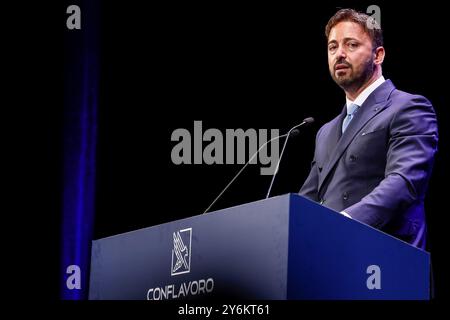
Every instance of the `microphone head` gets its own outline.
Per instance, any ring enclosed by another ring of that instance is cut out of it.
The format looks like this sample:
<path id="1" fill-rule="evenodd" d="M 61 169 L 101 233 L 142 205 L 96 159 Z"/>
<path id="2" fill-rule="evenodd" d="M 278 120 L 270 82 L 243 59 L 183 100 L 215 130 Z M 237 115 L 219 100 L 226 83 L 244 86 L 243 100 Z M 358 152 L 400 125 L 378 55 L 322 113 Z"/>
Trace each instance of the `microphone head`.
<path id="1" fill-rule="evenodd" d="M 306 118 L 302 121 L 306 124 L 310 124 L 314 122 L 315 121 L 313 117 L 309 117 L 307 118 Z"/>
<path id="2" fill-rule="evenodd" d="M 292 138 L 293 137 L 297 137 L 295 136 L 299 135 L 300 131 L 299 129 L 295 129 L 291 131 L 289 136 Z"/>

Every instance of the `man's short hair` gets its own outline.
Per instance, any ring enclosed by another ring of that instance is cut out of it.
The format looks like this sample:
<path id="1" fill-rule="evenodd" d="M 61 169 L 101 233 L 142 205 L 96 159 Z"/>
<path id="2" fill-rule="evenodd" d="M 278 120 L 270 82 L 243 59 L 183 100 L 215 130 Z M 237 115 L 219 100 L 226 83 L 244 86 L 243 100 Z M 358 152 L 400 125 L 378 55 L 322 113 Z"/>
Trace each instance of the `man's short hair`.
<path id="1" fill-rule="evenodd" d="M 327 24 L 325 28 L 325 34 L 328 40 L 331 29 L 336 25 L 341 22 L 345 21 L 349 21 L 354 22 L 360 25 L 369 36 L 372 41 L 373 49 L 378 47 L 383 46 L 383 40 L 382 31 L 377 21 L 373 20 L 368 23 L 369 16 L 364 13 L 358 12 L 352 9 L 341 9 L 334 14 L 330 19 Z M 369 29 L 369 25 L 371 26 Z"/>

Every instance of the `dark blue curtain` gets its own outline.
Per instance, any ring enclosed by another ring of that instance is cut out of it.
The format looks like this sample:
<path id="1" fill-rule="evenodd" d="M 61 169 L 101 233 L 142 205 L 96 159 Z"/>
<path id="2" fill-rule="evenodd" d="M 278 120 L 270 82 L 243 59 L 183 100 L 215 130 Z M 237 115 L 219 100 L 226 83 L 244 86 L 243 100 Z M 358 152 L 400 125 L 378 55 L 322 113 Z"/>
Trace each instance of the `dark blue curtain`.
<path id="1" fill-rule="evenodd" d="M 99 84 L 99 46 L 100 7 L 98 0 L 71 2 L 81 8 L 81 29 L 65 30 L 64 67 L 65 88 L 64 97 L 63 182 L 61 232 L 61 283 L 61 299 L 85 300 L 88 296 L 90 253 L 95 209 L 95 186 L 98 96 Z M 71 288 L 67 286 L 67 281 L 71 273 L 66 273 L 69 266 L 79 267 L 81 272 L 81 288 Z"/>

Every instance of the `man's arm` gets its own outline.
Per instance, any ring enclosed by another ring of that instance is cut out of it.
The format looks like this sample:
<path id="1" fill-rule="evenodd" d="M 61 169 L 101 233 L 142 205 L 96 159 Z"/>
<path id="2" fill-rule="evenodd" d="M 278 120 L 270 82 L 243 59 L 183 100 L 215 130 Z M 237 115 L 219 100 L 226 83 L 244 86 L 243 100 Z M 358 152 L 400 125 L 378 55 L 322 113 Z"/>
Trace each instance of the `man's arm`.
<path id="1" fill-rule="evenodd" d="M 311 170 L 305 182 L 301 188 L 299 192 L 299 194 L 313 201 L 317 202 L 319 201 L 318 196 L 318 176 L 316 164 L 315 160 L 313 160 L 311 166 Z"/>
<path id="2" fill-rule="evenodd" d="M 390 138 L 386 164 L 385 177 L 376 188 L 359 202 L 343 210 L 355 219 L 375 227 L 379 228 L 388 223 L 396 213 L 406 209 L 414 202 L 419 199 L 423 200 L 431 171 L 437 146 L 438 137 L 436 115 L 428 100 L 420 96 L 415 96 L 409 102 L 408 106 L 400 110 L 393 118 L 390 124 Z"/>
<path id="3" fill-rule="evenodd" d="M 309 174 L 299 192 L 299 194 L 313 201 L 318 202 L 319 202 L 318 195 L 318 190 L 319 178 L 316 160 L 315 155 L 314 156 L 313 160 L 311 164 L 311 169 Z M 321 129 L 317 132 L 316 139 L 316 146 L 315 150 L 317 147 L 317 143 L 319 135 L 321 131 Z"/>

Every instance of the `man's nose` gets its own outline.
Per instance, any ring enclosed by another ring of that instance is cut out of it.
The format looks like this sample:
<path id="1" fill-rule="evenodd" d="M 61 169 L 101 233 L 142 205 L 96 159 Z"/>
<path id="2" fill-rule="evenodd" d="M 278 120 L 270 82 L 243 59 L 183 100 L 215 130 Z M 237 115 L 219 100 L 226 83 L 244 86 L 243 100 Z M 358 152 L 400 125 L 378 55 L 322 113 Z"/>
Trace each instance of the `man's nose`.
<path id="1" fill-rule="evenodd" d="M 336 53 L 336 59 L 339 60 L 343 58 L 345 59 L 346 57 L 346 52 L 344 46 L 339 46 Z"/>

